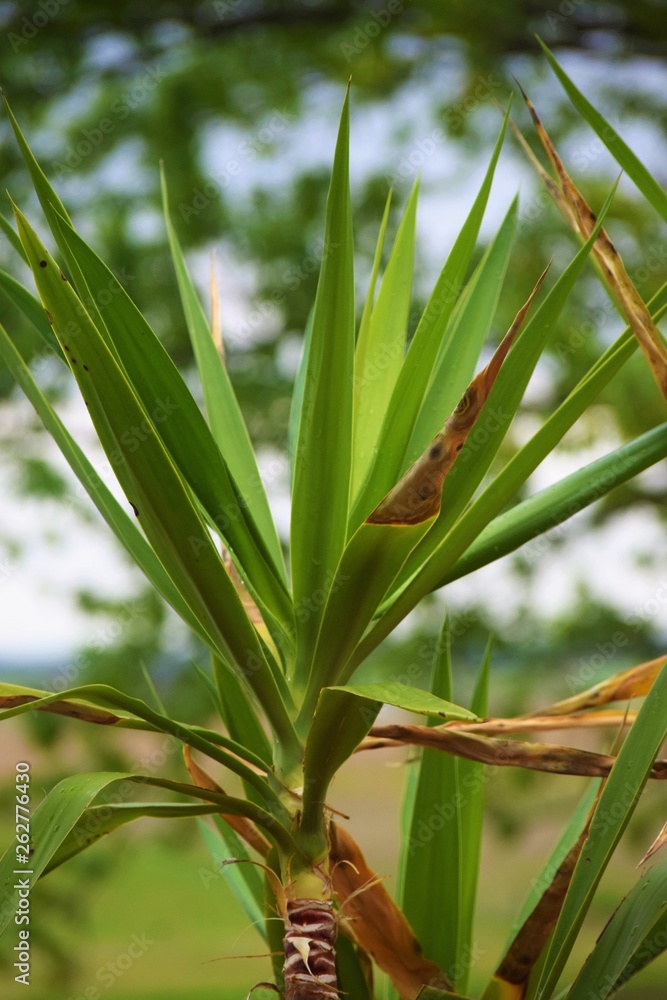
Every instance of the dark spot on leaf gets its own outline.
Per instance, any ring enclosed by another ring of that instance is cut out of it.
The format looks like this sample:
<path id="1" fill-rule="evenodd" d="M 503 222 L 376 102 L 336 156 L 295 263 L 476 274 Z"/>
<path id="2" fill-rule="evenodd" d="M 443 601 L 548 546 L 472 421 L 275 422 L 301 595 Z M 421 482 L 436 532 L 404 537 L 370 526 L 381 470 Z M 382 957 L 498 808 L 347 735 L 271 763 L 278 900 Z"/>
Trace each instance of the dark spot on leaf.
<path id="1" fill-rule="evenodd" d="M 72 357 L 71 359 L 71 363 L 74 364 L 78 363 L 77 362 L 76 358 Z"/>
<path id="2" fill-rule="evenodd" d="M 48 320 L 51 325 L 53 325 L 53 318 L 49 311 L 45 310 L 46 315 Z"/>
<path id="3" fill-rule="evenodd" d="M 60 275 L 63 281 L 67 281 L 68 280 L 65 274 L 64 274 L 61 270 Z"/>
<path id="4" fill-rule="evenodd" d="M 69 352 L 70 349 L 69 349 L 68 345 L 63 345 L 65 351 Z"/>
<path id="5" fill-rule="evenodd" d="M 135 504 L 130 501 L 130 504 L 136 517 L 139 517 L 139 511 Z"/>
<path id="6" fill-rule="evenodd" d="M 429 451 L 429 459 L 433 460 L 437 460 L 441 458 L 443 454 L 443 450 L 442 446 L 440 443 L 433 445 Z"/>
<path id="7" fill-rule="evenodd" d="M 47 262 L 46 260 L 42 260 L 41 262 L 40 260 L 40 267 L 44 268 L 47 267 Z"/>
<path id="8" fill-rule="evenodd" d="M 89 367 L 88 366 L 84 364 L 83 367 L 83 369 L 87 372 L 89 371 Z"/>
<path id="9" fill-rule="evenodd" d="M 457 453 L 461 451 L 463 447 L 463 443 L 459 443 L 456 447 L 456 451 Z"/>

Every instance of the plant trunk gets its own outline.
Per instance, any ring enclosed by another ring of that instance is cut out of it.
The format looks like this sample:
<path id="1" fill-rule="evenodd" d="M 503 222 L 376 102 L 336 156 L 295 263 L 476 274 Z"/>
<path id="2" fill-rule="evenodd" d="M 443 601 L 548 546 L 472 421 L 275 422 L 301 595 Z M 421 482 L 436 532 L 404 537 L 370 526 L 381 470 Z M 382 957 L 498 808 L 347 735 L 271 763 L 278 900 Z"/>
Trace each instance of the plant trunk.
<path id="1" fill-rule="evenodd" d="M 337 921 L 333 906 L 333 896 L 327 861 L 321 866 L 316 865 L 309 871 L 303 872 L 286 887 L 286 909 L 284 947 L 285 1000 L 332 1000 L 338 996 L 335 960 L 335 944 L 337 933 Z"/>

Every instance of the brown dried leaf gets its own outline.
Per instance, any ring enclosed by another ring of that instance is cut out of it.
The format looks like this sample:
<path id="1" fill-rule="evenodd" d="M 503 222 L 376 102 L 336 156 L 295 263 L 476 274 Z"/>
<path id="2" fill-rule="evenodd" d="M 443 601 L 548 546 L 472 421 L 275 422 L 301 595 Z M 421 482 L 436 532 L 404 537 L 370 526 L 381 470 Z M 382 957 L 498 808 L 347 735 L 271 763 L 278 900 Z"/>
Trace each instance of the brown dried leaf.
<path id="1" fill-rule="evenodd" d="M 545 714 L 515 718 L 490 718 L 475 722 L 456 720 L 436 728 L 453 729 L 462 732 L 490 735 L 513 734 L 566 729 L 585 729 L 629 726 L 633 723 L 637 713 L 613 710 L 603 710 L 582 714 L 558 715 L 559 716 Z"/>
<path id="2" fill-rule="evenodd" d="M 667 823 L 666 823 L 650 847 L 639 862 L 638 867 L 639 867 L 651 858 L 667 841 Z"/>
<path id="3" fill-rule="evenodd" d="M 91 723 L 103 725 L 113 725 L 123 721 L 124 717 L 90 705 L 74 701 L 64 700 L 41 706 L 36 710 L 70 717 Z M 8 709 L 40 700 L 38 696 L 24 695 L 0 696 L 0 708 Z"/>
<path id="4" fill-rule="evenodd" d="M 437 434 L 423 454 L 409 468 L 398 483 L 377 506 L 367 519 L 367 523 L 407 525 L 421 523 L 439 514 L 444 482 L 484 406 L 506 356 L 548 271 L 548 266 L 538 280 L 529 298 L 519 311 L 512 324 L 487 366 L 475 376 L 441 431 Z"/>
<path id="5" fill-rule="evenodd" d="M 666 661 L 666 656 L 662 656 L 621 672 L 574 696 L 556 703 L 539 713 L 544 716 L 568 715 L 617 701 L 624 701 L 643 696 L 647 694 Z"/>
<path id="6" fill-rule="evenodd" d="M 530 975 L 556 925 L 576 865 L 588 836 L 590 823 L 599 798 L 599 792 L 590 812 L 585 826 L 579 837 L 559 866 L 539 900 L 516 935 L 509 949 L 494 975 L 494 980 L 502 984 L 509 984 L 515 988 L 515 992 L 510 994 L 518 1000 L 523 998 Z"/>
<path id="7" fill-rule="evenodd" d="M 424 985 L 432 985 L 451 990 L 451 985 L 437 965 L 423 956 L 420 945 L 405 917 L 372 870 L 368 866 L 357 844 L 345 829 L 332 823 L 330 855 L 334 892 L 344 918 L 346 930 L 361 949 L 368 954 L 391 979 L 402 1000 L 415 1000 Z"/>
<path id="8" fill-rule="evenodd" d="M 370 731 L 370 737 L 376 737 L 376 742 L 371 746 L 366 744 L 365 749 L 378 749 L 384 746 L 403 744 L 429 747 L 489 765 L 519 767 L 552 773 L 593 777 L 606 777 L 615 762 L 615 757 L 555 744 L 540 744 L 521 741 L 503 740 L 445 729 L 422 726 L 396 725 L 374 726 Z M 656 760 L 650 774 L 652 778 L 667 779 L 667 761 Z"/>
<path id="9" fill-rule="evenodd" d="M 221 817 L 226 821 L 245 842 L 262 856 L 266 857 L 271 847 L 270 843 L 251 821 L 244 817 L 220 813 Z M 193 784 L 199 787 L 224 794 L 223 789 L 200 767 L 192 760 L 190 747 L 186 744 L 183 748 L 183 753 L 185 764 Z"/>
<path id="10" fill-rule="evenodd" d="M 635 335 L 640 347 L 646 358 L 663 397 L 667 400 L 667 347 L 650 314 L 648 309 L 627 272 L 620 256 L 605 230 L 601 228 L 593 247 L 593 252 L 604 279 L 612 292 Z M 586 241 L 591 235 L 596 223 L 596 217 L 569 176 L 532 103 L 522 90 L 523 96 L 539 137 L 559 180 L 556 185 L 541 167 L 538 172 L 571 228 Z M 535 165 L 537 161 L 530 152 L 531 162 Z"/>

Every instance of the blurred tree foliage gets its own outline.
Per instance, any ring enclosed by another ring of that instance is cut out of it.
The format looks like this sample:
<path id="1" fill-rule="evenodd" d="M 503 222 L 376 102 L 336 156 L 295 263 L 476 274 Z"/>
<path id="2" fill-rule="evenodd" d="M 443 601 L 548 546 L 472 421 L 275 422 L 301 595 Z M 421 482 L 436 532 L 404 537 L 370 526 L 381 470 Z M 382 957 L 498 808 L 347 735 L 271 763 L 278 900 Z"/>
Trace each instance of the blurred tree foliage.
<path id="1" fill-rule="evenodd" d="M 168 2 L 39 0 L 30 4 L 9 1 L 0 5 L 3 86 L 71 209 L 142 305 L 150 307 L 155 324 L 179 361 L 187 362 L 189 353 L 159 217 L 158 160 L 165 159 L 176 217 L 185 247 L 197 252 L 222 243 L 224 260 L 247 284 L 246 316 L 235 322 L 241 338 L 253 346 L 252 360 L 243 349 L 231 352 L 230 363 L 256 438 L 283 444 L 290 368 L 281 362 L 280 344 L 286 334 L 301 333 L 313 297 L 327 168 L 311 165 L 309 143 L 320 140 L 293 127 L 298 123 L 334 122 L 343 86 L 352 73 L 356 103 L 380 108 L 386 133 L 392 134 L 392 106 L 410 91 L 470 161 L 491 144 L 495 127 L 488 96 L 505 101 L 516 71 L 527 86 L 549 75 L 532 36 L 535 31 L 557 50 L 581 50 L 590 61 L 616 65 L 641 56 L 648 61 L 665 53 L 667 26 L 661 2 L 546 0 L 440 4 L 439 0 L 297 0 L 214 0 L 202 3 Z M 552 208 L 524 216 L 516 263 L 517 286 L 530 285 L 539 258 L 549 254 L 552 230 L 562 240 L 563 228 Z M 607 74 L 604 98 L 620 121 L 662 123 L 659 94 L 628 86 L 627 74 Z M 369 254 L 387 189 L 388 166 L 368 172 L 354 199 L 359 252 Z M 654 235 L 649 214 L 633 201 L 619 199 L 614 213 L 622 218 L 630 251 L 647 246 Z M 18 199 L 24 195 L 25 179 L 5 121 L 0 162 L 5 184 Z M 559 138 L 580 128 L 553 81 L 544 115 Z M 585 335 L 583 349 L 559 355 L 566 381 L 596 350 L 595 337 Z M 285 141 L 305 144 L 290 151 L 289 177 L 274 175 L 275 156 L 285 153 Z M 525 289 L 519 287 L 500 312 L 509 316 Z M 402 138 L 393 134 L 399 177 Z M 603 194 L 595 181 L 588 193 L 598 202 Z M 484 102 L 485 112 L 467 113 Z"/>
<path id="2" fill-rule="evenodd" d="M 606 195 L 615 176 L 594 135 L 586 130 L 550 75 L 533 36 L 537 32 L 562 57 L 576 55 L 578 69 L 595 74 L 595 99 L 633 140 L 640 136 L 639 154 L 664 142 L 663 90 L 656 84 L 667 45 L 667 21 L 662 0 L 522 0 L 442 3 L 438 0 L 214 0 L 187 2 L 37 0 L 29 4 L 8 0 L 0 4 L 2 86 L 78 225 L 125 282 L 179 363 L 187 366 L 191 354 L 166 248 L 160 208 L 158 162 L 165 159 L 174 218 L 206 295 L 210 249 L 218 247 L 229 364 L 254 440 L 283 448 L 293 370 L 317 279 L 319 243 L 334 126 L 345 84 L 352 74 L 357 118 L 367 126 L 375 113 L 390 151 L 384 163 L 367 155 L 373 140 L 360 133 L 353 149 L 355 228 L 364 277 L 389 184 L 396 182 L 395 207 L 401 207 L 428 138 L 437 127 L 443 139 L 437 155 L 423 169 L 425 194 L 433 196 L 446 183 L 449 195 L 461 188 L 496 136 L 499 120 L 493 101 L 506 102 L 515 73 L 537 101 L 545 120 L 595 207 Z M 622 325 L 592 275 L 580 282 L 561 321 L 546 384 L 526 401 L 527 414 L 553 406 Z M 509 280 L 492 335 L 499 336 L 552 252 L 562 264 L 575 247 L 555 209 L 546 201 L 509 139 L 507 153 L 522 185 L 521 223 Z M 632 186 L 625 185 L 611 210 L 609 226 L 643 295 L 648 298 L 659 285 L 667 256 L 665 233 Z M 637 433 L 661 419 L 661 404 L 639 360 L 628 365 L 611 389 L 623 422 L 613 433 Z M 418 254 L 414 322 L 453 237 L 440 217 Z M 0 122 L 0 162 L 5 187 L 23 204 L 28 196 L 24 172 L 5 120 Z M 658 482 L 649 492 L 637 483 L 615 492 L 601 509 L 613 514 L 633 494 L 655 507 L 665 503 L 665 487 Z M 58 494 L 63 485 L 32 457 L 21 475 L 24 490 Z M 11 270 L 19 267 L 2 239 L 0 263 Z M 612 420 L 606 394 L 595 414 L 602 423 Z M 62 391 L 64 372 L 51 374 L 50 392 Z M 601 428 L 582 427 L 578 445 Z M 0 392 L 9 392 L 9 378 L 0 370 Z M 515 116 L 526 125 L 524 110 L 515 102 Z M 18 452 L 11 434 L 1 444 Z M 10 314 L 19 336 L 30 336 Z"/>

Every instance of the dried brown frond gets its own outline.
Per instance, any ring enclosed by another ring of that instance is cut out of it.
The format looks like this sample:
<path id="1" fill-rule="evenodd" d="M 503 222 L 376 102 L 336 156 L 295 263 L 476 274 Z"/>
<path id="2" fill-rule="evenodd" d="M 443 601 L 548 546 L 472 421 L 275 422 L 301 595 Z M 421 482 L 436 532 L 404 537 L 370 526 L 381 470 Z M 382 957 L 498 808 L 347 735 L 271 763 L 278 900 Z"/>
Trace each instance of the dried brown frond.
<path id="1" fill-rule="evenodd" d="M 667 347 L 651 316 L 647 307 L 631 279 L 617 250 L 605 230 L 601 228 L 596 238 L 592 251 L 603 278 L 623 314 L 626 318 L 651 369 L 654 378 L 664 398 L 667 399 Z M 595 215 L 568 174 L 531 101 L 522 90 L 523 96 L 542 144 L 557 176 L 556 183 L 539 164 L 525 140 L 521 136 L 521 144 L 571 228 L 586 241 L 593 233 L 597 221 Z M 518 128 L 512 123 L 514 134 L 520 136 Z"/>
<path id="2" fill-rule="evenodd" d="M 369 868 L 358 845 L 345 829 L 332 823 L 330 855 L 334 893 L 345 919 L 342 926 L 363 951 L 388 975 L 402 1000 L 415 1000 L 423 986 L 429 984 L 451 989 L 451 985 L 437 965 L 424 957 L 420 945 L 405 917 L 382 884 L 382 880 Z"/>
<path id="3" fill-rule="evenodd" d="M 544 716 L 567 715 L 615 702 L 625 701 L 646 695 L 666 662 L 667 657 L 664 655 L 621 672 L 576 695 L 556 703 L 540 712 Z"/>
<path id="4" fill-rule="evenodd" d="M 102 725 L 113 725 L 123 721 L 124 717 L 94 706 L 70 700 L 62 700 L 40 706 L 36 710 L 57 714 L 74 718 L 79 720 Z M 40 700 L 41 695 L 2 695 L 0 699 L 0 708 L 9 709 Z"/>
<path id="5" fill-rule="evenodd" d="M 428 747 L 493 766 L 518 767 L 558 774 L 603 777 L 607 776 L 615 762 L 615 757 L 555 744 L 540 744 L 514 740 L 504 740 L 434 727 L 403 725 L 386 725 L 373 727 L 368 735 L 375 740 L 372 745 L 366 745 L 364 749 L 375 749 L 400 744 Z M 649 777 L 664 780 L 667 776 L 667 761 L 659 760 L 654 763 Z"/>
<path id="6" fill-rule="evenodd" d="M 417 524 L 437 515 L 440 510 L 444 481 L 463 447 L 487 400 L 504 360 L 522 325 L 529 309 L 548 271 L 548 266 L 538 280 L 529 298 L 519 311 L 511 326 L 486 367 L 475 376 L 441 431 L 437 434 L 423 454 L 409 468 L 398 483 L 377 506 L 367 519 L 367 523 L 406 525 Z"/>

